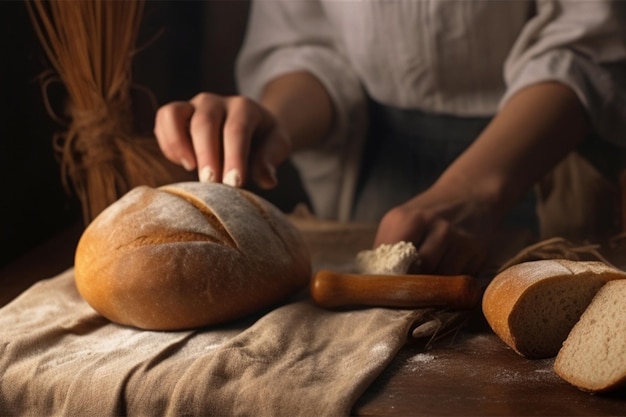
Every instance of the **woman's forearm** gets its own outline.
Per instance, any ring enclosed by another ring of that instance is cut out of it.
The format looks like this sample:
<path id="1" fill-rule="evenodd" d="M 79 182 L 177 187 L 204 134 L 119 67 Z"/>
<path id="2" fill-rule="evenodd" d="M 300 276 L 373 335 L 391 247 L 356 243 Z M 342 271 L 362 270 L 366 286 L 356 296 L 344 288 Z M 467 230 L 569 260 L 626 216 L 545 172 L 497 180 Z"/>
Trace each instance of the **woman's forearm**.
<path id="1" fill-rule="evenodd" d="M 456 183 L 466 188 L 501 212 L 508 210 L 523 194 L 581 142 L 589 132 L 590 126 L 585 110 L 576 95 L 569 87 L 557 82 L 546 82 L 530 86 L 520 91 L 505 104 L 499 113 L 465 153 L 451 165 L 441 178 L 440 182 L 449 186 Z"/>
<path id="2" fill-rule="evenodd" d="M 270 82 L 263 91 L 261 102 L 275 117 L 282 128 L 291 140 L 293 150 L 304 148 L 312 145 L 328 135 L 332 128 L 334 116 L 334 110 L 331 98 L 320 81 L 312 75 L 306 72 L 297 72 L 284 75 Z"/>

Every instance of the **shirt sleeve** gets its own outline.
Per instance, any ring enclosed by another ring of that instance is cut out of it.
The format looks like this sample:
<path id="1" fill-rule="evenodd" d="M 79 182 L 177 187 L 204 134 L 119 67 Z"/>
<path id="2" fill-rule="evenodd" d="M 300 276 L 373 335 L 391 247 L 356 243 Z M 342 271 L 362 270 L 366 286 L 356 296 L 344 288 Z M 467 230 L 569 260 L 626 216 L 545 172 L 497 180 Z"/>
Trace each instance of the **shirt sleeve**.
<path id="1" fill-rule="evenodd" d="M 344 53 L 333 39 L 333 31 L 326 18 L 320 1 L 268 0 L 255 0 L 251 4 L 248 28 L 236 65 L 237 82 L 240 93 L 255 99 L 259 99 L 266 84 L 282 74 L 305 70 L 317 77 L 327 90 L 335 106 L 335 118 L 332 132 L 313 149 L 302 150 L 292 156 L 292 160 L 300 171 L 303 182 L 311 198 L 314 211 L 321 218 L 345 220 L 349 218 L 352 203 L 351 198 L 357 179 L 366 126 L 366 97 L 358 77 L 349 65 Z"/>
<path id="2" fill-rule="evenodd" d="M 524 27 L 505 64 L 505 80 L 508 88 L 501 102 L 500 107 L 521 89 L 535 83 L 550 81 L 559 81 L 570 87 L 576 94 L 587 111 L 594 129 L 599 136 L 612 143 L 626 147 L 626 40 L 623 23 L 626 19 L 626 2 L 618 0 L 587 0 L 583 1 L 561 0 L 537 0 L 537 14 Z"/>
<path id="3" fill-rule="evenodd" d="M 242 94 L 258 99 L 262 93 L 264 86 L 273 79 L 285 73 L 305 70 L 313 74 L 325 86 L 333 101 L 336 112 L 336 121 L 330 141 L 336 143 L 345 140 L 350 123 L 360 118 L 358 114 L 364 106 L 365 98 L 361 84 L 357 76 L 351 69 L 347 59 L 333 39 L 333 31 L 326 19 L 322 5 L 317 1 L 267 0 L 254 0 L 251 4 L 249 24 L 242 48 L 238 57 L 236 68 L 238 88 Z"/>

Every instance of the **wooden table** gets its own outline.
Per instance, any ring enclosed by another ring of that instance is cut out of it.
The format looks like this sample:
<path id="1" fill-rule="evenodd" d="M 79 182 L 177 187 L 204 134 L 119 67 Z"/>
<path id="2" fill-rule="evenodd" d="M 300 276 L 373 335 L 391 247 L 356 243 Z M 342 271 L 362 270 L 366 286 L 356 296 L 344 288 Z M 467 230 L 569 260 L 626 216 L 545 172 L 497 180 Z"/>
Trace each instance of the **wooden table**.
<path id="1" fill-rule="evenodd" d="M 407 346 L 397 356 L 394 361 L 360 399 L 354 409 L 356 415 L 371 416 L 443 415 L 448 416 L 581 416 L 626 415 L 626 389 L 608 396 L 594 395 L 580 391 L 559 378 L 552 370 L 553 359 L 539 360 L 528 360 L 518 355 L 504 344 L 488 327 L 483 318 L 478 316 L 456 336 L 444 338 L 428 348 L 421 346 Z"/>
<path id="2" fill-rule="evenodd" d="M 562 380 L 552 370 L 552 360 L 528 360 L 516 354 L 495 336 L 477 309 L 462 330 L 429 343 L 422 342 L 404 347 L 390 365 L 366 391 L 354 406 L 354 416 L 460 415 L 482 415 L 517 416 L 528 415 L 575 416 L 626 415 L 626 390 L 607 395 L 594 395 L 580 391 Z M 4 305 L 38 280 L 54 276 L 72 266 L 75 245 L 82 230 L 77 224 L 0 270 L 0 306 Z"/>

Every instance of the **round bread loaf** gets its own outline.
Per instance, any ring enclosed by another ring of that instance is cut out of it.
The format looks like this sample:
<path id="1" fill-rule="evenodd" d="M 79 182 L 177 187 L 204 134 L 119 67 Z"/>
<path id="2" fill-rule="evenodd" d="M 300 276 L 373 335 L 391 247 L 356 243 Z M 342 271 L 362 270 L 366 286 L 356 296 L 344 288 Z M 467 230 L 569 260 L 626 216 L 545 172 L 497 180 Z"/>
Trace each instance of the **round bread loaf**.
<path id="1" fill-rule="evenodd" d="M 156 188 L 141 186 L 130 191 L 98 215 L 87 227 L 80 238 L 75 255 L 75 280 L 79 293 L 96 311 L 116 323 L 152 330 L 173 330 L 194 328 L 222 323 L 237 319 L 275 304 L 308 285 L 311 275 L 311 264 L 308 250 L 299 232 L 275 206 L 250 192 L 217 183 L 184 182 Z"/>
<path id="2" fill-rule="evenodd" d="M 626 278 L 626 273 L 609 266 L 605 263 L 593 261 L 576 261 L 553 259 L 526 262 L 511 266 L 500 273 L 493 279 L 486 289 L 483 296 L 482 307 L 485 318 L 496 334 L 517 353 L 528 358 L 547 358 L 556 356 L 567 336 L 600 288 L 607 282 L 614 279 Z"/>

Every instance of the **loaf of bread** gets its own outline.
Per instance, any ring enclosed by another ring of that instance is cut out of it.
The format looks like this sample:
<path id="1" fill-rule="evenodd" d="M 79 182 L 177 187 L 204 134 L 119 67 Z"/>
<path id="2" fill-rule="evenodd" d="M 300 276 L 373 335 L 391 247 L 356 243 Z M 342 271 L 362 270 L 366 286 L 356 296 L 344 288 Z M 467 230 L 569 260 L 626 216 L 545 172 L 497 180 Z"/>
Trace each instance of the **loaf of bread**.
<path id="1" fill-rule="evenodd" d="M 510 267 L 496 275 L 487 287 L 483 296 L 482 307 L 485 318 L 496 334 L 516 352 L 528 358 L 546 358 L 556 356 L 568 334 L 599 289 L 610 280 L 626 278 L 626 273 L 609 266 L 605 263 L 593 261 L 574 261 L 553 259 L 524 262 Z"/>
<path id="2" fill-rule="evenodd" d="M 152 330 L 173 330 L 194 328 L 228 322 L 269 307 L 307 286 L 311 277 L 311 264 L 308 250 L 299 232 L 275 206 L 250 192 L 220 184 L 186 182 L 155 188 L 144 186 L 133 189 L 107 208 L 90 223 L 81 236 L 75 253 L 75 280 L 79 293 L 99 313 L 116 323 Z"/>
<path id="3" fill-rule="evenodd" d="M 626 280 L 611 281 L 601 288 L 573 328 L 564 343 L 556 358 L 554 365 L 554 370 L 560 377 L 584 391 L 597 392 L 603 392 L 620 389 L 626 385 Z"/>

